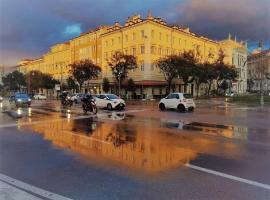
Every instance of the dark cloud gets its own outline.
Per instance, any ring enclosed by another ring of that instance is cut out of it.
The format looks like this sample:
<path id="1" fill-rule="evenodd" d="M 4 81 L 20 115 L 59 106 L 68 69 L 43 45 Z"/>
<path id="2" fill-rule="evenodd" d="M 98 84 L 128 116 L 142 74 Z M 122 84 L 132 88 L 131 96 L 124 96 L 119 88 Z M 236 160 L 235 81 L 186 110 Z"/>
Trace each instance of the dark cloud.
<path id="1" fill-rule="evenodd" d="M 175 15 L 174 21 L 191 27 L 191 29 L 202 34 L 205 34 L 213 38 L 220 39 L 226 37 L 230 33 L 237 36 L 239 40 L 240 39 L 247 40 L 252 43 L 255 41 L 263 40 L 264 41 L 269 42 L 270 36 L 270 0 L 258 0 L 260 1 L 252 0 L 205 0 L 201 1 L 195 0 L 190 0 L 178 5 L 174 11 Z"/>
<path id="2" fill-rule="evenodd" d="M 242 39 L 247 40 L 254 44 L 258 40 L 269 41 L 269 29 L 270 25 L 269 12 L 270 0 L 262 0 L 258 1 L 252 0 L 206 0 L 202 1 L 196 0 L 135 0 L 101 0 L 97 1 L 91 0 L 0 0 L 0 64 L 14 64 L 20 59 L 24 57 L 36 57 L 46 52 L 50 45 L 67 40 L 80 32 L 78 31 L 65 31 L 78 26 L 83 31 L 105 24 L 111 24 L 117 21 L 123 23 L 126 18 L 132 14 L 139 13 L 146 15 L 149 8 L 155 16 L 160 16 L 170 23 L 177 23 L 181 25 L 190 26 L 192 30 L 201 34 L 217 39 L 225 38 L 229 32 Z"/>

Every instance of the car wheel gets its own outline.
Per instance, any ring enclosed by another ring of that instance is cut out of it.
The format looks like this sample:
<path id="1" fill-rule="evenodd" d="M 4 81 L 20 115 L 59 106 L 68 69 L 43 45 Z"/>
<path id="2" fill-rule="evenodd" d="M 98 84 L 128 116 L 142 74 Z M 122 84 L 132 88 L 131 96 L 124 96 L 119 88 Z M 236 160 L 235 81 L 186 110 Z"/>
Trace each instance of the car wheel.
<path id="1" fill-rule="evenodd" d="M 184 112 L 185 110 L 185 109 L 184 105 L 180 104 L 179 104 L 177 108 L 178 111 L 180 112 Z"/>
<path id="2" fill-rule="evenodd" d="M 160 104 L 159 105 L 159 109 L 162 111 L 166 110 L 165 109 L 165 105 L 162 103 Z"/>
<path id="3" fill-rule="evenodd" d="M 109 102 L 109 104 L 107 104 L 107 110 L 112 110 L 112 106 Z"/>

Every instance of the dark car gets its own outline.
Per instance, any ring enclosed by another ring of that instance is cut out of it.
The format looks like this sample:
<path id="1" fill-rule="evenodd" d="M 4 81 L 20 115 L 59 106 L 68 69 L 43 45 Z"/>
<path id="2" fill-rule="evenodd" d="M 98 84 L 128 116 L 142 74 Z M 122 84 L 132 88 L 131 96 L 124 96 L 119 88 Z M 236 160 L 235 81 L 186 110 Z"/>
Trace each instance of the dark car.
<path id="1" fill-rule="evenodd" d="M 15 93 L 15 95 L 11 96 L 9 100 L 10 102 L 14 102 L 16 106 L 25 105 L 30 106 L 31 104 L 31 99 L 29 95 L 25 93 Z"/>

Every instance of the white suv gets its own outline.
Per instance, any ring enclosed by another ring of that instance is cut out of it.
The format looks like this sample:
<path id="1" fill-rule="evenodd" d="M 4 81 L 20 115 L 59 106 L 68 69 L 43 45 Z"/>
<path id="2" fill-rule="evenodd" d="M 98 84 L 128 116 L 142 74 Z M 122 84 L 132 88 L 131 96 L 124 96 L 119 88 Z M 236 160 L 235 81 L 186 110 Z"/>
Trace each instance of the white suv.
<path id="1" fill-rule="evenodd" d="M 106 108 L 109 110 L 116 109 L 124 109 L 125 107 L 125 101 L 119 97 L 113 94 L 98 94 L 97 96 L 96 94 L 95 100 L 97 107 Z"/>
<path id="2" fill-rule="evenodd" d="M 160 100 L 159 105 L 159 109 L 163 111 L 166 109 L 176 109 L 181 112 L 188 111 L 193 111 L 195 107 L 196 107 L 191 94 L 181 93 L 171 93 L 166 97 Z"/>

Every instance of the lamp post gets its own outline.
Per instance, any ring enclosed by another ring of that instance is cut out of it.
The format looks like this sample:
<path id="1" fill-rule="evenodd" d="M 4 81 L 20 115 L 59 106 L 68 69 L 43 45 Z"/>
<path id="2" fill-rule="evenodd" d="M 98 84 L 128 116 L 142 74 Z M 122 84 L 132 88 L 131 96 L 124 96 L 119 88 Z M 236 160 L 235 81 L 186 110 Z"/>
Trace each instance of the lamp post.
<path id="1" fill-rule="evenodd" d="M 30 94 L 31 90 L 31 74 L 33 76 L 36 74 L 33 72 L 29 72 L 28 75 L 28 94 Z"/>
<path id="2" fill-rule="evenodd" d="M 120 72 L 122 71 L 118 72 L 118 91 L 119 89 L 118 94 L 120 98 L 121 91 L 120 93 L 121 87 L 121 78 L 122 72 Z"/>

